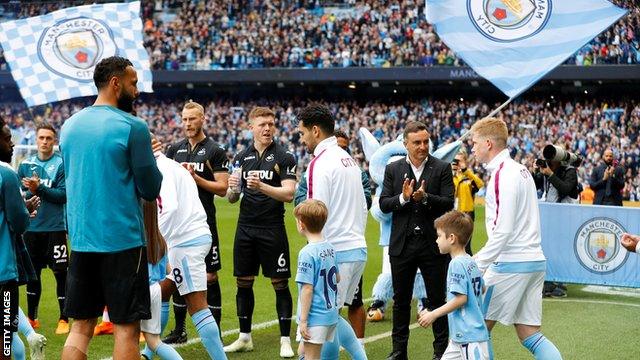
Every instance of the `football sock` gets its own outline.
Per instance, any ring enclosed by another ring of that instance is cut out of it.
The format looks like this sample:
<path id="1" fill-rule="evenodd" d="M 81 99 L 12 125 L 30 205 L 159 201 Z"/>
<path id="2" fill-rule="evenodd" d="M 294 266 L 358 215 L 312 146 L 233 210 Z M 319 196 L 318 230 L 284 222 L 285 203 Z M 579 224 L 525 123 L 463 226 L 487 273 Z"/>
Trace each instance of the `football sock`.
<path id="1" fill-rule="evenodd" d="M 38 308 L 42 290 L 41 279 L 41 270 L 36 270 L 37 280 L 28 282 L 26 286 L 27 302 L 28 315 L 30 319 L 35 320 L 38 318 Z"/>
<path id="2" fill-rule="evenodd" d="M 176 350 L 167 344 L 160 342 L 158 346 L 155 351 L 156 354 L 163 360 L 182 360 L 182 358 Z M 147 358 L 152 359 L 152 356 Z"/>
<path id="3" fill-rule="evenodd" d="M 367 357 L 363 347 L 358 340 L 350 324 L 343 318 L 339 316 L 336 330 L 336 334 L 333 342 L 327 342 L 322 346 L 321 359 L 326 360 L 339 358 L 339 350 L 340 346 L 344 347 L 353 360 L 366 360 Z"/>
<path id="4" fill-rule="evenodd" d="M 522 342 L 523 346 L 529 350 L 534 356 L 535 360 L 562 360 L 562 357 L 557 347 L 540 332 L 535 333 L 527 338 Z"/>
<path id="5" fill-rule="evenodd" d="M 17 333 L 13 333 L 11 348 L 13 359 L 18 360 L 26 360 L 26 353 L 24 344 L 20 338 Z"/>
<path id="6" fill-rule="evenodd" d="M 218 326 L 220 329 L 221 315 L 221 291 L 219 282 L 217 280 L 207 284 L 207 302 L 212 314 L 213 315 Z"/>
<path id="7" fill-rule="evenodd" d="M 68 317 L 63 314 L 66 297 L 65 287 L 66 285 L 67 271 L 55 271 L 54 274 L 56 281 L 56 290 L 59 307 L 60 315 L 59 319 L 63 320 L 68 321 Z"/>
<path id="8" fill-rule="evenodd" d="M 240 330 L 241 333 L 250 333 L 251 331 L 252 315 L 254 310 L 255 302 L 254 297 L 254 293 L 252 287 L 250 288 L 238 287 L 236 296 L 237 312 L 239 320 Z"/>
<path id="9" fill-rule="evenodd" d="M 276 308 L 279 321 L 280 332 L 280 336 L 289 337 L 290 335 L 292 312 L 293 303 L 292 302 L 292 297 L 290 291 L 288 287 L 282 289 L 275 289 L 276 297 Z"/>
<path id="10" fill-rule="evenodd" d="M 220 337 L 220 333 L 212 314 L 211 314 L 210 310 L 205 308 L 191 315 L 192 320 L 201 339 L 209 355 L 213 359 L 226 359 L 226 357 Z"/>
<path id="11" fill-rule="evenodd" d="M 169 319 L 169 302 L 162 302 L 161 309 L 161 334 L 163 333 L 165 329 Z"/>
<path id="12" fill-rule="evenodd" d="M 19 308 L 19 317 L 18 328 L 18 332 L 22 333 L 25 337 L 27 337 L 32 334 L 34 330 L 28 320 L 21 308 Z"/>
<path id="13" fill-rule="evenodd" d="M 175 317 L 175 329 L 178 329 L 185 332 L 185 324 L 187 309 L 186 303 L 183 297 L 179 295 L 177 289 L 173 296 L 173 306 Z"/>

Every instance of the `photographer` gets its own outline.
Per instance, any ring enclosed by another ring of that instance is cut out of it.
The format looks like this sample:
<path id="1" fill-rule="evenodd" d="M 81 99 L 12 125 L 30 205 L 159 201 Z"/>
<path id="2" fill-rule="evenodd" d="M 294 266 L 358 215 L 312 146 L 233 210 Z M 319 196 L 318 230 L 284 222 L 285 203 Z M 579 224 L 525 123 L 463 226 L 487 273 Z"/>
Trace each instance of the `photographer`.
<path id="1" fill-rule="evenodd" d="M 543 191 L 541 201 L 547 202 L 564 203 L 569 203 L 574 204 L 579 202 L 578 198 L 580 192 L 576 169 L 574 167 L 557 160 L 549 160 L 537 159 L 534 165 L 535 172 L 534 177 L 535 182 L 538 189 Z M 558 298 L 567 296 L 567 289 L 565 285 L 561 283 L 551 282 L 544 281 L 543 296 Z"/>
<path id="2" fill-rule="evenodd" d="M 602 157 L 603 162 L 594 169 L 591 175 L 590 186 L 595 192 L 594 205 L 623 206 L 621 191 L 624 186 L 624 169 L 618 165 L 618 161 L 614 159 L 614 155 L 612 149 L 606 149 Z"/>
<path id="3" fill-rule="evenodd" d="M 452 162 L 453 179 L 455 194 L 455 203 L 454 208 L 459 211 L 463 212 L 471 217 L 471 219 L 475 220 L 474 202 L 475 196 L 479 189 L 484 188 L 484 183 L 480 177 L 474 173 L 468 166 L 469 163 L 465 152 L 462 151 L 457 154 Z M 466 252 L 472 256 L 471 245 L 471 239 L 465 247 Z"/>

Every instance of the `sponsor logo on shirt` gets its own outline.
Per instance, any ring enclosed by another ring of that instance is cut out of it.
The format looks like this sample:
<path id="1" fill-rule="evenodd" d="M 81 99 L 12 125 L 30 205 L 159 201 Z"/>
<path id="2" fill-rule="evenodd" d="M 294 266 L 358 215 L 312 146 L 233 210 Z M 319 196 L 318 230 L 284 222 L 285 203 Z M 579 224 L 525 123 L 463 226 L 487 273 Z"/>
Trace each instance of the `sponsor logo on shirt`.
<path id="1" fill-rule="evenodd" d="M 342 157 L 341 162 L 344 167 L 351 167 L 358 166 L 354 159 L 353 159 L 349 157 L 347 158 L 343 158 Z"/>
<path id="2" fill-rule="evenodd" d="M 204 172 L 204 163 L 192 162 L 184 162 L 180 164 L 183 165 L 189 165 L 193 167 L 195 172 Z"/>
<path id="3" fill-rule="evenodd" d="M 197 153 L 197 155 L 204 155 L 206 153 L 206 149 L 204 148 L 200 149 Z"/>
<path id="4" fill-rule="evenodd" d="M 40 179 L 41 184 L 42 184 L 46 187 L 51 188 L 52 184 L 52 180 L 50 179 Z"/>
<path id="5" fill-rule="evenodd" d="M 188 151 L 185 149 L 180 149 L 175 153 L 183 153 Z"/>
<path id="6" fill-rule="evenodd" d="M 243 161 L 251 160 L 256 158 L 255 155 L 250 155 L 252 156 L 248 156 L 243 159 Z"/>
<path id="7" fill-rule="evenodd" d="M 271 154 L 267 156 L 265 160 L 268 162 L 272 162 L 275 158 L 274 154 Z"/>
<path id="8" fill-rule="evenodd" d="M 259 170 L 251 170 L 253 171 L 249 171 L 253 174 L 257 174 L 260 180 L 272 180 L 273 178 L 273 171 Z M 243 172 L 243 178 L 246 180 L 248 178 L 249 172 Z"/>

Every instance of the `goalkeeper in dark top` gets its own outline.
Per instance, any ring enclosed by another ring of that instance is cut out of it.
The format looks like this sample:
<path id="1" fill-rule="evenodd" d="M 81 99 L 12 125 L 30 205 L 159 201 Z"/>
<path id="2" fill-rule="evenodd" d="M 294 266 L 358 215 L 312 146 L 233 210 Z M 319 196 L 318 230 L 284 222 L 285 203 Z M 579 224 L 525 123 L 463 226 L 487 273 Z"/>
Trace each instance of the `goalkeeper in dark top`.
<path id="1" fill-rule="evenodd" d="M 68 264 L 68 253 L 64 206 L 66 201 L 65 177 L 62 156 L 53 150 L 57 140 L 57 132 L 50 124 L 39 124 L 36 130 L 37 153 L 24 160 L 19 166 L 18 173 L 21 180 L 23 189 L 29 197 L 36 194 L 41 200 L 41 205 L 35 217 L 31 219 L 28 230 L 23 236 L 32 262 L 36 271 L 38 279 L 27 284 L 27 300 L 29 321 L 34 329 L 38 329 L 40 325 L 38 318 L 38 308 L 42 291 L 41 274 L 42 268 L 50 267 L 56 280 L 56 293 L 59 305 L 60 315 L 55 334 L 65 334 L 69 332 L 69 324 L 68 319 L 63 313 L 65 298 L 65 288 Z"/>

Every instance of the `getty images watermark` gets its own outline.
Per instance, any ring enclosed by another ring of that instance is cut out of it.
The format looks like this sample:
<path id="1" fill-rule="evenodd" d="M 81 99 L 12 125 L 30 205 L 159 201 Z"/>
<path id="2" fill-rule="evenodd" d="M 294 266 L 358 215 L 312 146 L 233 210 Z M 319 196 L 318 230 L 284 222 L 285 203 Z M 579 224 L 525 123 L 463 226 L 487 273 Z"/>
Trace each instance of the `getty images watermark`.
<path id="1" fill-rule="evenodd" d="M 11 354 L 12 334 L 10 330 L 8 330 L 12 328 L 12 303 L 12 292 L 6 288 L 2 292 L 2 302 L 3 306 L 2 311 L 2 328 L 3 332 L 2 337 L 2 356 L 10 358 Z"/>

